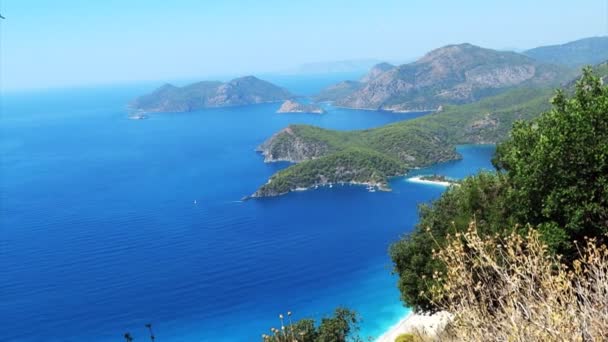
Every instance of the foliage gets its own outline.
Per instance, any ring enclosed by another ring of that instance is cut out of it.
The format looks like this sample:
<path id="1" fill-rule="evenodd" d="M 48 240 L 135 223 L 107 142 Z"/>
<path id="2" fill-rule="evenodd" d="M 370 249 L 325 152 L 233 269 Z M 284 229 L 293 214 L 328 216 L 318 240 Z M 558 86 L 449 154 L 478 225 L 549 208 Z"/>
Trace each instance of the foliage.
<path id="1" fill-rule="evenodd" d="M 555 249 L 565 253 L 571 252 L 571 240 L 580 239 L 584 236 L 598 236 L 608 232 L 608 88 L 603 86 L 598 78 L 593 75 L 591 69 L 585 69 L 583 77 L 578 83 L 573 98 L 567 98 L 563 91 L 559 91 L 553 99 L 553 109 L 534 122 L 518 122 L 513 129 L 512 138 L 497 148 L 496 165 L 507 174 L 509 185 L 509 198 L 518 222 L 538 225 L 545 238 Z"/>
<path id="2" fill-rule="evenodd" d="M 150 341 L 153 342 L 155 341 L 156 337 L 153 331 L 152 325 L 151 323 L 147 323 L 146 325 L 145 323 L 145 327 L 148 331 Z M 123 336 L 126 342 L 132 342 L 134 339 L 130 332 L 126 332 Z"/>
<path id="3" fill-rule="evenodd" d="M 281 314 L 279 317 L 282 328 L 271 328 L 271 335 L 262 334 L 262 341 L 267 342 L 333 342 L 362 341 L 356 334 L 360 320 L 359 316 L 353 311 L 340 307 L 335 310 L 333 316 L 323 318 L 317 327 L 315 319 L 304 319 L 294 322 L 291 321 L 292 312 L 288 312 L 286 317 Z"/>
<path id="4" fill-rule="evenodd" d="M 602 341 L 608 340 L 608 248 L 604 245 L 598 246 L 598 240 L 588 239 L 578 247 L 578 258 L 571 268 L 550 252 L 548 246 L 542 241 L 539 230 L 529 229 L 526 234 L 519 234 L 514 230 L 505 237 L 483 234 L 478 229 L 477 224 L 473 221 L 466 232 L 448 236 L 445 246 L 434 253 L 433 258 L 445 266 L 445 271 L 432 274 L 435 281 L 430 294 L 437 306 L 453 314 L 454 318 L 448 327 L 447 336 L 456 341 Z"/>
<path id="5" fill-rule="evenodd" d="M 494 175 L 482 174 L 466 179 L 460 187 L 452 187 L 430 206 L 423 206 L 420 210 L 420 222 L 412 233 L 393 245 L 390 250 L 395 272 L 399 274 L 399 286 L 404 304 L 419 310 L 433 311 L 437 309 L 425 294 L 435 284 L 432 273 L 443 271 L 442 265 L 431 257 L 432 249 L 443 245 L 445 235 L 466 231 L 470 219 L 476 218 L 479 231 L 484 234 L 504 234 L 503 228 L 518 225 L 522 233 L 527 223 L 539 228 L 544 240 L 553 251 L 564 254 L 567 260 L 574 260 L 577 251 L 571 241 L 586 236 L 601 238 L 608 230 L 608 89 L 587 69 L 577 85 L 572 98 L 567 98 L 563 92 L 559 92 L 552 103 L 554 108 L 533 122 L 516 122 L 510 139 L 498 146 L 494 164 L 502 171 Z M 424 232 L 429 230 L 437 240 L 432 239 Z"/>
<path id="6" fill-rule="evenodd" d="M 401 161 L 407 168 L 422 167 L 460 158 L 455 149 L 455 144 L 480 143 L 493 143 L 505 139 L 513 123 L 519 119 L 530 119 L 542 111 L 548 109 L 551 89 L 520 87 L 475 103 L 458 106 L 450 106 L 439 112 L 415 119 L 396 123 L 372 129 L 353 131 L 341 131 L 329 130 L 307 125 L 289 125 L 289 133 L 285 130 L 276 134 L 260 147 L 278 160 L 282 160 L 297 154 L 294 148 L 299 148 L 304 155 L 304 160 L 311 160 L 307 168 L 289 167 L 295 173 L 317 169 L 321 171 L 324 162 L 321 158 L 353 148 L 371 150 Z M 286 175 L 284 173 L 274 175 L 281 179 Z M 315 183 L 302 183 L 303 188 Z M 281 193 L 295 189 L 282 189 Z M 313 178 L 320 176 L 319 171 Z"/>
<path id="7" fill-rule="evenodd" d="M 416 342 L 416 336 L 412 334 L 406 333 L 407 334 L 402 334 L 397 337 L 394 342 Z"/>
<path id="8" fill-rule="evenodd" d="M 387 177 L 394 176 L 405 173 L 406 169 L 403 163 L 398 160 L 371 150 L 355 148 L 348 149 L 316 160 L 306 161 L 281 171 L 271 177 L 270 181 L 259 189 L 255 196 L 265 196 L 282 194 L 294 189 L 330 183 L 348 182 L 369 183 L 383 187 L 388 187 Z"/>
<path id="9" fill-rule="evenodd" d="M 504 176 L 498 174 L 486 173 L 482 173 L 465 179 L 457 186 L 452 186 L 438 199 L 430 205 L 421 205 L 419 209 L 420 219 L 413 232 L 391 246 L 390 255 L 394 264 L 394 271 L 399 275 L 398 286 L 401 292 L 401 297 L 405 304 L 418 310 L 428 311 L 432 312 L 436 309 L 427 296 L 419 294 L 426 292 L 433 283 L 433 271 L 440 269 L 440 265 L 431 257 L 437 242 L 431 238 L 430 232 L 439 240 L 439 244 L 443 244 L 443 237 L 450 233 L 466 230 L 471 217 L 476 217 L 482 230 L 489 233 L 500 231 L 503 226 L 504 218 L 509 216 L 508 210 L 502 200 L 505 190 Z"/>

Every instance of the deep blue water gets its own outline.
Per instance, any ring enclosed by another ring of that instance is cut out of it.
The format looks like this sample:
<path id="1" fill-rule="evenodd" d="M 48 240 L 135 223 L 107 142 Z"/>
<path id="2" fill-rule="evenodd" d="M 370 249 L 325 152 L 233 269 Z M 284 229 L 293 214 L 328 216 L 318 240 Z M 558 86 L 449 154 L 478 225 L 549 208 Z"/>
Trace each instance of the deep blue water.
<path id="1" fill-rule="evenodd" d="M 145 340 L 144 323 L 153 322 L 158 341 L 258 341 L 260 334 L 280 325 L 277 314 L 291 310 L 296 318 L 327 315 L 338 305 L 350 306 L 363 316 L 362 334 L 376 336 L 408 312 L 401 305 L 387 254 L 388 245 L 410 230 L 417 220 L 416 205 L 437 198 L 444 188 L 410 183 L 401 178 L 392 180 L 393 193 L 367 192 L 361 187 L 338 187 L 290 194 L 284 197 L 240 202 L 240 198 L 251 193 L 284 164 L 264 164 L 254 148 L 273 133 L 291 123 L 307 123 L 335 129 L 362 129 L 408 119 L 423 114 L 397 114 L 329 108 L 328 115 L 274 114 L 279 104 L 208 110 L 194 113 L 152 115 L 148 120 L 128 121 L 124 104 L 136 95 L 151 89 L 149 85 L 22 92 L 2 95 L 0 126 L 0 341 L 117 341 L 128 330 L 139 340 Z M 432 171 L 459 178 L 490 166 L 491 146 L 468 146 L 460 148 L 464 160 L 436 166 Z M 284 85 L 297 92 L 312 93 L 328 80 L 282 79 Z"/>

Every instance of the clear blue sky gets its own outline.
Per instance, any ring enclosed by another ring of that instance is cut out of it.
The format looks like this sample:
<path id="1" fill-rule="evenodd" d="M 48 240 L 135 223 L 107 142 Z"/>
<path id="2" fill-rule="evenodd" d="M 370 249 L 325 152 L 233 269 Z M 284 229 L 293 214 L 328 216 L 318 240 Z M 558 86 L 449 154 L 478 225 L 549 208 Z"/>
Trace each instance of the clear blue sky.
<path id="1" fill-rule="evenodd" d="M 429 50 L 450 43 L 468 42 L 490 48 L 526 48 L 569 41 L 588 36 L 607 35 L 607 0 L 378 0 L 368 1 L 346 0 L 211 0 L 0 0 L 0 11 L 7 19 L 0 22 L 0 80 L 4 89 L 32 88 L 145 80 L 164 80 L 180 78 L 210 78 L 224 74 L 252 74 L 286 69 L 303 63 L 368 58 L 395 61 L 401 61 L 420 56 Z"/>

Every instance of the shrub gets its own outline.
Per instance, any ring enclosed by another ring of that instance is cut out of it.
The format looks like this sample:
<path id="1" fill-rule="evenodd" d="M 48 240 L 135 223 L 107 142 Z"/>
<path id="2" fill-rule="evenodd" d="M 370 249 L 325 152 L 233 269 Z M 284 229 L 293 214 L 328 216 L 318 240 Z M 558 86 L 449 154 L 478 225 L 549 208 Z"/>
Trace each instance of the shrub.
<path id="1" fill-rule="evenodd" d="M 342 342 L 351 341 L 355 342 L 361 340 L 356 334 L 359 328 L 360 319 L 357 313 L 345 308 L 337 308 L 332 316 L 323 318 L 317 327 L 315 319 L 304 319 L 294 322 L 291 320 L 292 313 L 288 312 L 286 316 L 279 314 L 281 328 L 271 328 L 271 334 L 262 334 L 262 342 Z"/>
<path id="2" fill-rule="evenodd" d="M 504 238 L 494 235 L 482 237 L 478 232 L 476 223 L 472 222 L 467 232 L 450 235 L 445 246 L 434 253 L 433 258 L 445 266 L 445 272 L 437 272 L 432 276 L 436 281 L 429 294 L 437 306 L 453 314 L 455 319 L 448 327 L 448 333 L 455 341 L 608 341 L 608 247 L 598 244 L 596 238 L 588 238 L 580 243 L 575 243 L 579 256 L 570 267 L 563 263 L 560 257 L 550 253 L 547 246 L 542 240 L 538 231 L 530 228 L 523 236 L 514 231 Z"/>
<path id="3" fill-rule="evenodd" d="M 416 339 L 414 335 L 413 334 L 405 333 L 407 334 L 402 334 L 397 337 L 394 342 L 416 342 Z"/>

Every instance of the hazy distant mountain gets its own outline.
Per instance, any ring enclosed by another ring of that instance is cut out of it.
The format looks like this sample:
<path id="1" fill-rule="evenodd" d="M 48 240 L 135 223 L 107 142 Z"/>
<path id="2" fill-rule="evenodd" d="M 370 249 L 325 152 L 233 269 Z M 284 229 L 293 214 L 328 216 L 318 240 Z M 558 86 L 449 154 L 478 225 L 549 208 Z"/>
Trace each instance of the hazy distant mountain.
<path id="1" fill-rule="evenodd" d="M 371 69 L 365 76 L 360 79 L 360 82 L 366 83 L 371 81 L 375 79 L 379 76 L 387 71 L 391 70 L 395 68 L 395 66 L 391 64 L 383 62 L 375 65 Z"/>
<path id="2" fill-rule="evenodd" d="M 368 70 L 373 66 L 381 61 L 374 59 L 359 59 L 355 60 L 349 60 L 339 61 L 323 62 L 307 63 L 286 71 L 286 73 L 297 74 L 319 74 L 342 73 L 351 73 L 364 72 Z"/>
<path id="3" fill-rule="evenodd" d="M 608 37 L 591 37 L 570 42 L 564 44 L 539 47 L 525 51 L 524 54 L 539 61 L 547 63 L 559 64 L 572 67 L 579 67 L 583 65 L 595 65 L 608 59 Z"/>
<path id="4" fill-rule="evenodd" d="M 318 94 L 314 98 L 315 100 L 320 102 L 325 101 L 334 101 L 345 97 L 349 95 L 362 88 L 366 84 L 359 81 L 350 81 L 346 80 L 330 86 L 324 89 Z"/>
<path id="5" fill-rule="evenodd" d="M 186 112 L 206 108 L 244 105 L 283 101 L 293 96 L 285 89 L 252 76 L 245 77 L 237 78 L 225 83 L 214 81 L 204 81 L 182 87 L 178 87 L 167 84 L 148 94 L 136 98 L 130 105 L 132 109 L 145 112 Z"/>
<path id="6" fill-rule="evenodd" d="M 318 99 L 333 100 L 336 105 L 353 108 L 390 110 L 395 111 L 425 110 L 433 109 L 446 104 L 459 104 L 472 102 L 487 96 L 496 94 L 508 88 L 523 84 L 548 84 L 569 76 L 568 72 L 560 67 L 540 63 L 527 56 L 513 52 L 499 51 L 479 47 L 469 44 L 460 44 L 447 46 L 431 51 L 417 61 L 396 67 L 386 63 L 377 65 L 359 82 L 343 83 L 327 88 L 319 94 Z M 342 91 L 337 93 L 336 88 Z"/>

